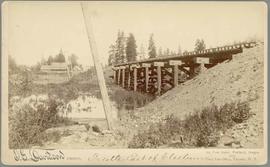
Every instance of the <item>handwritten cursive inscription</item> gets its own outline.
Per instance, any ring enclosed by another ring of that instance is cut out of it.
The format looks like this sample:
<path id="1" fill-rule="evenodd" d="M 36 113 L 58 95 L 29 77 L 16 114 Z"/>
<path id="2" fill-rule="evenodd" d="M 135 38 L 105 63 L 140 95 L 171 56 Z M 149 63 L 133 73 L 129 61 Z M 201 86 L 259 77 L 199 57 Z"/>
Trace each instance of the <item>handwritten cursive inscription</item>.
<path id="1" fill-rule="evenodd" d="M 120 154 L 116 154 L 108 156 L 104 156 L 104 155 L 97 153 L 95 153 L 87 159 L 90 161 L 103 161 L 107 162 L 128 161 L 154 161 L 152 162 L 163 160 L 199 160 L 200 158 L 192 156 L 189 154 L 188 153 L 184 154 L 166 153 L 158 154 L 160 153 L 152 154 L 142 154 L 134 153 L 126 155 Z"/>
<path id="2" fill-rule="evenodd" d="M 65 157 L 64 153 L 60 150 L 39 150 L 31 149 L 27 150 L 17 149 L 18 150 L 13 150 L 14 156 L 14 160 L 17 161 L 32 161 L 36 162 L 40 161 L 55 160 L 64 160 L 65 158 Z"/>

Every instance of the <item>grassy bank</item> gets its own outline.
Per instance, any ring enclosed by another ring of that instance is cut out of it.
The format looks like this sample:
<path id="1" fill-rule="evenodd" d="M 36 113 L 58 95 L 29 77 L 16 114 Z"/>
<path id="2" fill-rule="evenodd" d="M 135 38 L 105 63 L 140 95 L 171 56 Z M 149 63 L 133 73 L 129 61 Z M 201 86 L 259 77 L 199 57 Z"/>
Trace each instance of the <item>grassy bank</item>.
<path id="1" fill-rule="evenodd" d="M 9 104 L 9 147 L 12 149 L 17 149 L 22 148 L 20 149 L 30 148 L 33 146 L 41 145 L 45 141 L 51 139 L 51 136 L 48 136 L 43 132 L 47 129 L 53 127 L 73 124 L 73 122 L 65 118 L 60 117 L 58 114 L 60 107 L 64 105 L 60 100 L 50 97 L 47 99 L 42 99 L 37 97 L 33 98 L 30 97 L 26 102 L 26 99 L 17 100 Z M 57 137 L 57 134 L 54 134 L 54 137 Z"/>
<path id="2" fill-rule="evenodd" d="M 152 124 L 148 130 L 141 131 L 136 135 L 132 139 L 129 144 L 129 148 L 157 148 L 162 146 L 178 148 L 207 147 L 213 147 L 217 146 L 219 139 L 221 134 L 224 134 L 226 130 L 237 124 L 242 122 L 248 119 L 250 109 L 248 103 L 242 103 L 232 103 L 223 105 L 219 108 L 215 105 L 205 108 L 201 111 L 191 115 L 187 116 L 185 120 L 181 120 L 177 117 L 173 115 L 168 116 L 164 121 L 158 123 Z"/>

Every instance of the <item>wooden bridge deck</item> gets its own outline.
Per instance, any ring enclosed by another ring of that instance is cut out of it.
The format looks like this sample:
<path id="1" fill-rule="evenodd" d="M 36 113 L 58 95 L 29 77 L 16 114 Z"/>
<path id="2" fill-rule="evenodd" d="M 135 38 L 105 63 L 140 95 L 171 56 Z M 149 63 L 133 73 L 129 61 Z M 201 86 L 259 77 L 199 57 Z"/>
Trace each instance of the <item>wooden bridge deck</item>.
<path id="1" fill-rule="evenodd" d="M 245 43 L 208 49 L 201 51 L 195 52 L 195 51 L 183 53 L 182 57 L 178 55 L 173 56 L 161 57 L 153 58 L 131 62 L 121 63 L 113 66 L 115 83 L 127 89 L 137 91 L 160 95 L 170 89 L 182 82 L 193 77 L 201 71 L 214 66 L 217 64 L 229 59 L 232 59 L 232 55 L 242 52 L 244 48 L 249 48 L 254 47 L 257 43 L 251 42 L 249 43 Z"/>

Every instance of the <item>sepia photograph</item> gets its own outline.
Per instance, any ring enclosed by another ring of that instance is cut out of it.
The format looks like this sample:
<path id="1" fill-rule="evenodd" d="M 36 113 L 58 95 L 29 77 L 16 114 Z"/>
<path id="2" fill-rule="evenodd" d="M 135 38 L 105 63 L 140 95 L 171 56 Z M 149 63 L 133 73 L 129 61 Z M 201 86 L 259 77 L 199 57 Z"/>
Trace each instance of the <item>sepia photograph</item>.
<path id="1" fill-rule="evenodd" d="M 161 1 L 7 1 L 2 4 L 1 108 L 1 159 L 4 164 L 166 164 L 263 164 L 267 161 L 267 15 L 267 4 L 262 1 L 253 2 Z"/>

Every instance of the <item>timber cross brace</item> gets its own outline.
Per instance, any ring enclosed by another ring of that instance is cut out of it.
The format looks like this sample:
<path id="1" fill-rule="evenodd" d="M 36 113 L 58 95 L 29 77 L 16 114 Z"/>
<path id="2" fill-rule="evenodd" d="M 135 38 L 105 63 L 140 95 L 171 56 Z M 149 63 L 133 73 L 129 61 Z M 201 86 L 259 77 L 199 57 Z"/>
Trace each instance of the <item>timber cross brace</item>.
<path id="1" fill-rule="evenodd" d="M 147 93 L 155 95 L 160 95 L 164 93 L 170 89 L 187 80 L 193 77 L 205 69 L 211 68 L 217 64 L 229 59 L 232 59 L 232 54 L 242 53 L 244 48 L 250 48 L 255 46 L 257 44 L 254 42 L 248 42 L 250 43 L 245 43 L 228 46 L 221 47 L 209 49 L 204 50 L 196 52 L 195 51 L 189 52 L 185 52 L 182 56 L 178 56 L 160 57 L 118 64 L 113 66 L 115 83 L 121 86 L 126 89 L 131 90 Z"/>

